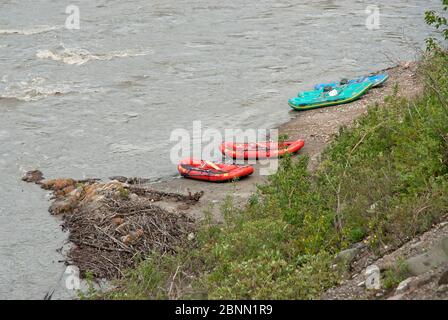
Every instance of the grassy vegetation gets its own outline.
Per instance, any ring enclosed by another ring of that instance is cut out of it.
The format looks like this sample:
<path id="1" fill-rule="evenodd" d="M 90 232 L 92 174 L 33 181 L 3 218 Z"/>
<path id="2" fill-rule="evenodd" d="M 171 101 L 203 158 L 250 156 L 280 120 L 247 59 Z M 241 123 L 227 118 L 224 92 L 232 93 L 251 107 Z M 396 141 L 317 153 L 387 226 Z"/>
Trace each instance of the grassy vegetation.
<path id="1" fill-rule="evenodd" d="M 391 268 L 385 271 L 385 275 L 383 281 L 383 287 L 388 290 L 392 289 L 398 286 L 403 280 L 407 279 L 410 275 L 408 267 L 403 259 L 399 259 L 396 264 Z"/>
<path id="2" fill-rule="evenodd" d="M 375 250 L 385 246 L 395 247 L 430 228 L 433 223 L 439 221 L 448 211 L 448 55 L 439 47 L 432 46 L 430 54 L 421 62 L 420 73 L 425 84 L 423 95 L 411 100 L 392 95 L 380 106 L 371 106 L 367 114 L 358 120 L 352 128 L 341 128 L 339 135 L 324 152 L 319 168 L 311 174 L 307 169 L 308 157 L 283 159 L 278 173 L 270 177 L 269 183 L 260 187 L 243 210 L 234 207 L 230 198 L 222 207 L 225 223 L 216 226 L 206 219 L 191 248 L 180 248 L 177 255 L 152 255 L 142 262 L 137 269 L 129 272 L 127 278 L 119 283 L 119 289 L 107 293 L 100 298 L 143 298 L 276 299 L 310 299 L 318 297 L 323 291 L 337 283 L 343 271 L 333 268 L 335 254 L 356 242 L 363 241 Z M 392 286 L 402 280 L 401 271 L 392 271 L 386 276 L 386 284 Z"/>

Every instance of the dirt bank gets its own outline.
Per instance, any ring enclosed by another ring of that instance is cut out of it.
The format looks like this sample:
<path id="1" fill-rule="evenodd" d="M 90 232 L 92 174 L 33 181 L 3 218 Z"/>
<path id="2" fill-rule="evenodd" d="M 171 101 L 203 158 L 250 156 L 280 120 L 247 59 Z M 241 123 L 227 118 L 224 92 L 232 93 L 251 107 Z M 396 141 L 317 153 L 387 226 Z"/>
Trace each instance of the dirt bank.
<path id="1" fill-rule="evenodd" d="M 399 248 L 387 253 L 380 257 L 369 251 L 359 248 L 355 258 L 351 264 L 350 271 L 339 285 L 329 290 L 323 295 L 322 299 L 352 300 L 361 299 L 387 299 L 391 300 L 438 299 L 448 299 L 448 216 L 445 216 L 444 222 L 434 225 L 430 230 L 406 243 Z M 365 271 L 368 266 L 377 266 L 380 271 L 380 288 L 370 290 L 366 289 L 365 282 L 366 278 Z"/>

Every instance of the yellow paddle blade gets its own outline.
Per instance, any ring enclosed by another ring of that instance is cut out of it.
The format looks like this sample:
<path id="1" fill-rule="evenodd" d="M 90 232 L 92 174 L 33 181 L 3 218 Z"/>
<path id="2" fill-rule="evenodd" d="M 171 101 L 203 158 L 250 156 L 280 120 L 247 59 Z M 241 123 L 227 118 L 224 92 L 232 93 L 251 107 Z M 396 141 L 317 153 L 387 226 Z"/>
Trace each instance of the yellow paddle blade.
<path id="1" fill-rule="evenodd" d="M 222 171 L 221 170 L 221 168 L 220 168 L 215 164 L 211 162 L 207 161 L 204 161 L 207 165 L 215 169 L 216 170 Z"/>

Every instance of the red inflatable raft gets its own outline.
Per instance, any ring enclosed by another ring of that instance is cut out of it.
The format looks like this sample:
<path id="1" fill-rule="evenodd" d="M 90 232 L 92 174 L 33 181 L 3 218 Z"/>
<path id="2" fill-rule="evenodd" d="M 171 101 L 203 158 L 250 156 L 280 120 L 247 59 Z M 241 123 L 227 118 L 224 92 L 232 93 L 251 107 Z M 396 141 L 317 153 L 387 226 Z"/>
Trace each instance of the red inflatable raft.
<path id="1" fill-rule="evenodd" d="M 241 143 L 225 142 L 221 144 L 220 149 L 221 152 L 231 158 L 236 159 L 262 159 L 274 157 L 280 157 L 287 153 L 294 153 L 300 150 L 304 145 L 304 140 L 299 140 L 295 141 L 287 141 L 279 143 L 273 142 L 245 143 Z"/>
<path id="2" fill-rule="evenodd" d="M 252 166 L 246 166 L 230 164 L 220 163 L 215 163 L 207 161 L 201 160 L 197 160 L 192 158 L 188 158 L 181 161 L 178 166 L 179 173 L 183 176 L 187 178 L 209 181 L 218 182 L 223 181 L 227 181 L 247 176 L 253 173 L 254 170 Z"/>

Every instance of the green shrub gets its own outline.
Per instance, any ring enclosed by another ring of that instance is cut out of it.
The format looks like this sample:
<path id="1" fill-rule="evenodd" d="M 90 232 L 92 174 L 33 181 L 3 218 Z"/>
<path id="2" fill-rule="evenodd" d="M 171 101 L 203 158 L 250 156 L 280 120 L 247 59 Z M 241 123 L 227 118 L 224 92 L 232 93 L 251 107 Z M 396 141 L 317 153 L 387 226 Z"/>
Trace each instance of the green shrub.
<path id="1" fill-rule="evenodd" d="M 402 281 L 406 279 L 410 276 L 408 267 L 403 259 L 400 259 L 393 267 L 385 271 L 383 280 L 382 281 L 384 289 L 389 290 L 394 288 L 398 286 Z"/>
<path id="2" fill-rule="evenodd" d="M 448 0 L 442 0 L 442 8 L 443 12 L 438 12 L 434 10 L 430 10 L 425 12 L 425 20 L 428 25 L 434 26 L 435 29 L 440 32 L 444 40 L 448 40 L 448 26 L 446 14 L 448 10 Z M 426 40 L 426 42 L 428 51 L 432 51 L 435 50 L 440 49 L 440 44 L 435 38 L 431 37 Z"/>

